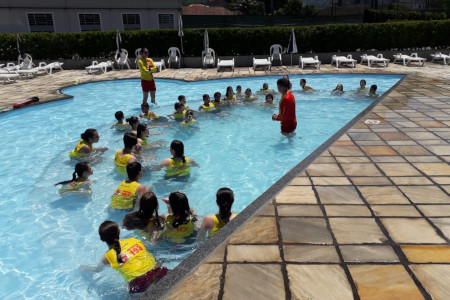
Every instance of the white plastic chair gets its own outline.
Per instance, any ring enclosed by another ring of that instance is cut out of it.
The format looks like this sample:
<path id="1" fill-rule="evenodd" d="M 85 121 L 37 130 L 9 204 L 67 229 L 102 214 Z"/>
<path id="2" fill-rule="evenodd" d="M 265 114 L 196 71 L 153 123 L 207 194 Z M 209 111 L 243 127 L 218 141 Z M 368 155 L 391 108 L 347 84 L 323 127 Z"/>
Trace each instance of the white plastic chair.
<path id="1" fill-rule="evenodd" d="M 310 57 L 304 57 L 300 56 L 299 59 L 299 65 L 303 70 L 304 68 L 304 66 L 308 64 L 312 65 L 318 69 L 320 69 L 320 64 L 322 63 L 318 60 L 318 56 Z"/>
<path id="2" fill-rule="evenodd" d="M 279 44 L 275 44 L 270 47 L 270 60 L 273 65 L 274 58 L 275 59 L 279 59 L 280 61 L 280 65 L 282 65 L 282 54 L 281 56 L 282 50 L 282 46 Z"/>
<path id="3" fill-rule="evenodd" d="M 215 52 L 212 48 L 208 48 L 208 52 L 202 51 L 202 66 L 206 69 L 208 65 L 212 65 L 214 69 L 215 65 Z"/>
<path id="4" fill-rule="evenodd" d="M 419 64 L 419 66 L 424 66 L 424 62 L 426 61 L 426 58 L 422 58 L 418 57 L 417 53 L 412 53 L 411 56 L 405 55 L 401 55 L 403 54 L 399 53 L 395 55 L 394 54 L 394 59 L 393 63 L 396 63 L 397 61 L 397 60 L 403 63 L 404 66 L 408 65 L 412 62 L 418 62 Z"/>
<path id="5" fill-rule="evenodd" d="M 234 58 L 230 60 L 224 60 L 218 59 L 217 62 L 217 71 L 219 71 L 221 67 L 228 67 L 234 70 L 235 65 Z"/>
<path id="6" fill-rule="evenodd" d="M 142 57 L 140 53 L 141 49 L 142 48 L 139 48 L 135 50 L 135 66 L 137 70 L 139 68 L 138 63 L 138 62 Z"/>
<path id="7" fill-rule="evenodd" d="M 270 69 L 271 71 L 271 65 L 270 57 L 266 58 L 268 59 L 261 59 L 253 58 L 253 70 L 257 70 L 255 69 L 259 66 L 267 67 L 269 71 Z"/>
<path id="8" fill-rule="evenodd" d="M 450 55 L 446 55 L 441 53 L 442 52 L 436 52 L 435 54 L 431 54 L 431 58 L 432 56 L 433 58 L 431 62 L 434 62 L 438 60 L 443 60 L 444 65 L 446 65 L 448 62 L 450 65 Z"/>
<path id="9" fill-rule="evenodd" d="M 63 70 L 62 66 L 64 63 L 57 62 L 53 62 L 48 64 L 44 62 L 40 62 L 39 65 L 38 69 L 46 70 L 48 74 L 52 74 L 53 70 L 56 69 Z"/>
<path id="10" fill-rule="evenodd" d="M 181 54 L 179 48 L 175 47 L 170 47 L 168 50 L 169 57 L 167 62 L 170 69 L 170 64 L 174 62 L 174 63 L 178 64 L 178 68 L 180 68 L 181 60 Z"/>
<path id="11" fill-rule="evenodd" d="M 99 63 L 97 61 L 93 61 L 91 65 L 86 67 L 85 68 L 88 74 L 90 74 L 94 72 L 95 71 L 103 71 L 103 73 L 105 73 L 107 72 L 107 68 L 112 68 L 110 69 L 114 70 L 113 62 L 112 61 L 108 61 Z"/>
<path id="12" fill-rule="evenodd" d="M 342 64 L 346 64 L 346 65 L 350 64 L 354 69 L 356 66 L 356 62 L 358 62 L 354 59 L 353 59 L 351 54 L 350 53 L 347 57 L 343 56 L 339 56 L 333 55 L 332 58 L 331 64 L 332 66 L 334 62 L 338 68 Z"/>
<path id="13" fill-rule="evenodd" d="M 368 67 L 371 67 L 375 62 L 375 64 L 382 63 L 384 67 L 387 67 L 389 63 L 390 60 L 386 58 L 383 57 L 383 54 L 378 54 L 377 56 L 364 54 L 361 57 L 361 64 L 362 66 L 365 61 L 367 63 Z"/>
<path id="14" fill-rule="evenodd" d="M 123 68 L 125 65 L 130 69 L 129 61 L 128 56 L 128 51 L 125 49 L 121 49 L 121 52 L 118 51 L 120 50 L 117 50 L 114 58 L 117 65 L 119 69 L 123 69 Z"/>
<path id="15" fill-rule="evenodd" d="M 165 68 L 165 64 L 163 59 L 160 60 L 162 61 L 154 61 L 155 66 L 157 67 L 159 72 L 161 72 L 163 68 L 164 70 Z"/>

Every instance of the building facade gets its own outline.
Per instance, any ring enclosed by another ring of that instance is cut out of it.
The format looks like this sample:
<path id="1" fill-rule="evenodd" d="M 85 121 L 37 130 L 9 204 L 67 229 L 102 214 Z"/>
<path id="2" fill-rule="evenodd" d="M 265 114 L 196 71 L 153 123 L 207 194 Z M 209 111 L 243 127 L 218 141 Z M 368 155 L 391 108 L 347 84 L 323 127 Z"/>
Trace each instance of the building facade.
<path id="1" fill-rule="evenodd" d="M 178 16 L 182 10 L 182 0 L 101 0 L 0 0 L 0 33 L 59 32 L 74 32 L 120 30 L 131 30 L 176 28 L 178 24 Z"/>

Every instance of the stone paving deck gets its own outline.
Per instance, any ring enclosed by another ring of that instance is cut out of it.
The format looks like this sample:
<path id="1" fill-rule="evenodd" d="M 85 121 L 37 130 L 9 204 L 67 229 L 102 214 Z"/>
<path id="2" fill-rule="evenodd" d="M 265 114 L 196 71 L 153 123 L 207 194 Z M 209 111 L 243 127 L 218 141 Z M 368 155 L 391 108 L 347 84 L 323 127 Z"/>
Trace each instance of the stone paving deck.
<path id="1" fill-rule="evenodd" d="M 186 69 L 162 71 L 157 77 L 192 80 L 273 74 L 350 73 L 399 73 L 411 74 L 376 106 L 326 150 L 208 257 L 202 264 L 186 273 L 186 277 L 169 291 L 163 298 L 170 299 L 450 299 L 450 167 L 448 163 L 450 159 L 450 66 L 427 64 L 424 68 L 391 66 L 387 69 L 377 69 L 359 66 L 355 69 L 338 69 L 325 65 L 320 71 L 284 67 L 274 68 L 272 72 L 262 71 L 253 72 L 250 68 L 238 68 L 233 72 L 218 73 L 214 70 Z M 100 75 L 84 75 L 82 71 L 65 71 L 49 76 L 44 76 L 0 87 L 0 106 L 8 106 L 18 100 L 37 95 L 47 102 L 61 97 L 56 91 L 60 86 L 71 85 L 74 77 L 83 82 L 137 77 L 136 71 L 111 72 Z M 375 119 L 381 122 L 376 125 L 364 124 L 365 119 Z M 142 298 L 153 298 L 151 293 L 145 293 Z"/>

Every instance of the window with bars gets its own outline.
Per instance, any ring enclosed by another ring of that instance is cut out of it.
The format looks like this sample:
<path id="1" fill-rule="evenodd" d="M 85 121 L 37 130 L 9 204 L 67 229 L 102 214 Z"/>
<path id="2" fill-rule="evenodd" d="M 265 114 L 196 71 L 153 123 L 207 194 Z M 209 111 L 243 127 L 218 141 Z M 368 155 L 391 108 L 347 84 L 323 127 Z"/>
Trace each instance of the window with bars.
<path id="1" fill-rule="evenodd" d="M 28 13 L 27 16 L 30 29 L 30 32 L 54 32 L 54 28 L 53 15 L 50 13 Z"/>
<path id="2" fill-rule="evenodd" d="M 125 30 L 140 30 L 141 28 L 140 14 L 122 14 L 123 28 Z"/>
<path id="3" fill-rule="evenodd" d="M 101 27 L 100 14 L 79 14 L 79 16 L 80 28 L 82 32 L 87 31 L 101 31 Z"/>
<path id="4" fill-rule="evenodd" d="M 159 28 L 160 29 L 165 29 L 169 28 L 171 29 L 175 28 L 174 23 L 174 14 L 158 14 Z"/>

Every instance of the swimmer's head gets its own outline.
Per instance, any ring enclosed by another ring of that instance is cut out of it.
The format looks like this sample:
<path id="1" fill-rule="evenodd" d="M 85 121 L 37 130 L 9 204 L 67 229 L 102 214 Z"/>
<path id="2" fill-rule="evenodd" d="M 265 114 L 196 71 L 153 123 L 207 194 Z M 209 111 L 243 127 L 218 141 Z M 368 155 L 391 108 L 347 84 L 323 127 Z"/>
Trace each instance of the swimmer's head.
<path id="1" fill-rule="evenodd" d="M 126 120 L 130 126 L 134 129 L 140 124 L 140 121 L 138 117 L 134 116 L 127 118 Z"/>
<path id="2" fill-rule="evenodd" d="M 242 89 L 243 88 L 239 85 L 237 85 L 236 90 L 237 93 L 241 93 Z"/>
<path id="3" fill-rule="evenodd" d="M 142 103 L 141 106 L 141 111 L 144 113 L 148 113 L 149 109 L 149 104 L 147 103 Z"/>
<path id="4" fill-rule="evenodd" d="M 263 86 L 263 90 L 267 90 L 269 87 L 267 83 L 264 83 Z"/>
<path id="5" fill-rule="evenodd" d="M 81 177 L 86 179 L 91 175 L 93 174 L 93 170 L 89 163 L 87 162 L 78 162 L 75 166 L 75 171 L 73 172 L 73 176 L 71 180 L 64 181 L 56 183 L 55 185 L 64 184 L 75 181 L 76 179 Z"/>
<path id="6" fill-rule="evenodd" d="M 336 90 L 339 91 L 343 91 L 343 85 L 339 83 L 336 87 L 335 91 Z"/>
<path id="7" fill-rule="evenodd" d="M 283 94 L 285 93 L 289 90 L 290 86 L 290 80 L 285 77 L 284 77 L 277 80 L 277 87 L 279 92 Z"/>
<path id="8" fill-rule="evenodd" d="M 219 214 L 222 219 L 226 219 L 230 217 L 231 213 L 231 208 L 234 202 L 234 194 L 232 190 L 228 188 L 224 187 L 219 189 L 216 194 L 216 203 L 219 207 Z"/>
<path id="9" fill-rule="evenodd" d="M 122 122 L 124 118 L 124 115 L 122 111 L 118 111 L 115 113 L 115 117 L 118 122 Z"/>
<path id="10" fill-rule="evenodd" d="M 300 79 L 300 85 L 302 88 L 305 84 L 306 86 L 306 80 L 304 79 Z"/>
<path id="11" fill-rule="evenodd" d="M 129 180 L 133 181 L 137 181 L 142 175 L 142 167 L 140 163 L 138 162 L 134 162 L 127 164 L 126 169 Z"/>
<path id="12" fill-rule="evenodd" d="M 174 105 L 174 108 L 177 113 L 182 113 L 184 109 L 184 105 L 180 102 L 176 102 Z"/>
<path id="13" fill-rule="evenodd" d="M 221 93 L 219 92 L 215 92 L 214 95 L 214 101 L 216 102 L 220 102 L 221 98 Z"/>
<path id="14" fill-rule="evenodd" d="M 377 85 L 371 85 L 370 90 L 371 93 L 376 93 L 377 87 Z"/>
<path id="15" fill-rule="evenodd" d="M 138 141 L 137 140 L 137 135 L 133 133 L 129 132 L 128 132 L 124 134 L 123 140 L 125 148 L 131 149 L 136 145 Z"/>
<path id="16" fill-rule="evenodd" d="M 115 222 L 111 221 L 105 221 L 100 225 L 99 230 L 99 234 L 101 241 L 106 242 L 111 248 L 115 250 L 118 263 L 122 264 L 123 263 L 122 259 L 120 255 L 121 251 L 121 248 L 119 240 L 120 236 L 120 231 L 119 227 Z"/>
<path id="17" fill-rule="evenodd" d="M 210 100 L 210 96 L 208 94 L 204 94 L 203 97 L 204 104 L 209 104 Z"/>
<path id="18" fill-rule="evenodd" d="M 228 86 L 226 89 L 226 93 L 225 96 L 230 96 L 234 94 L 232 86 Z"/>
<path id="19" fill-rule="evenodd" d="M 184 155 L 184 145 L 181 141 L 177 140 L 173 140 L 170 146 L 170 150 L 172 155 L 175 157 L 182 157 L 183 159 L 183 163 L 185 162 Z"/>
<path id="20" fill-rule="evenodd" d="M 193 119 L 194 113 L 192 110 L 187 110 L 185 114 L 185 120 L 187 121 L 191 121 Z"/>
<path id="21" fill-rule="evenodd" d="M 175 217 L 175 221 L 172 223 L 172 227 L 177 228 L 181 225 L 189 222 L 188 216 L 191 214 L 191 210 L 189 204 L 187 196 L 183 193 L 178 191 L 174 192 L 172 192 L 169 196 L 169 200 L 170 206 Z"/>
<path id="22" fill-rule="evenodd" d="M 251 89 L 249 88 L 248 87 L 245 91 L 245 95 L 246 97 L 250 97 L 252 93 Z"/>
<path id="23" fill-rule="evenodd" d="M 141 139 L 146 138 L 149 134 L 149 127 L 145 124 L 139 124 L 137 127 L 137 132 L 136 136 Z"/>
<path id="24" fill-rule="evenodd" d="M 269 103 L 273 103 L 273 101 L 274 99 L 272 94 L 267 94 L 265 98 L 266 102 Z"/>
<path id="25" fill-rule="evenodd" d="M 181 104 L 185 105 L 186 103 L 186 97 L 184 95 L 180 95 L 178 96 L 178 100 Z"/>
<path id="26" fill-rule="evenodd" d="M 139 210 L 126 215 L 122 222 L 122 226 L 128 230 L 138 229 L 142 230 L 147 228 L 150 222 L 156 222 L 158 227 L 162 227 L 159 220 L 158 209 L 159 208 L 158 201 L 156 195 L 152 192 L 145 192 L 140 199 L 139 204 Z"/>
<path id="27" fill-rule="evenodd" d="M 365 87 L 366 85 L 366 80 L 362 79 L 361 81 L 360 79 L 360 87 Z"/>
<path id="28" fill-rule="evenodd" d="M 89 143 L 94 143 L 98 142 L 100 137 L 99 136 L 97 130 L 92 128 L 88 128 L 90 129 L 85 130 L 85 132 L 81 134 L 81 139 Z"/>

